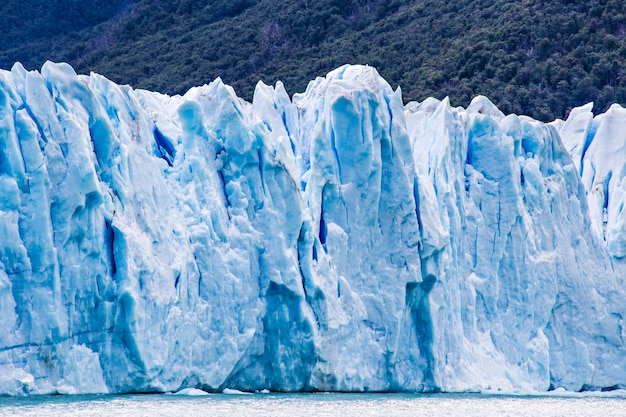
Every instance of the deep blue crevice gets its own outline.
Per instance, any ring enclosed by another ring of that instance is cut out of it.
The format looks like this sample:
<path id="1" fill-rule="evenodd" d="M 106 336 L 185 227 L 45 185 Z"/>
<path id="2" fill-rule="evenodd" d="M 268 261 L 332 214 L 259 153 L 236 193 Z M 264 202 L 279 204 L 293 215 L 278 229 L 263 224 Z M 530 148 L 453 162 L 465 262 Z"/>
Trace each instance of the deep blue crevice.
<path id="1" fill-rule="evenodd" d="M 259 168 L 260 181 L 262 189 L 264 195 L 266 195 L 265 170 L 264 172 L 265 163 L 264 156 L 264 155 L 262 151 L 262 147 L 257 148 L 257 153 Z M 257 211 L 257 208 L 255 203 L 255 211 Z M 257 200 L 262 201 L 262 198 Z"/>
<path id="2" fill-rule="evenodd" d="M 324 245 L 326 242 L 327 232 L 327 228 L 326 223 L 324 217 L 324 194 L 326 189 L 325 185 L 322 190 L 320 209 L 319 235 L 319 239 L 321 244 Z"/>
<path id="3" fill-rule="evenodd" d="M 338 174 L 338 178 L 340 183 L 343 183 L 342 178 L 341 162 L 339 156 L 336 146 L 336 142 L 335 133 L 333 129 L 331 129 L 330 132 L 330 143 L 331 149 L 335 157 L 337 164 Z"/>
<path id="4" fill-rule="evenodd" d="M 105 246 L 107 253 L 109 257 L 109 262 L 111 266 L 111 276 L 115 277 L 117 270 L 116 262 L 115 260 L 114 251 L 115 233 L 110 220 L 105 220 Z"/>
<path id="5" fill-rule="evenodd" d="M 13 176 L 13 171 L 12 173 L 11 165 L 9 160 L 4 152 L 0 152 L 0 174 L 8 174 L 9 176 Z"/>
<path id="6" fill-rule="evenodd" d="M 306 257 L 303 261 L 302 255 L 305 254 L 308 246 L 307 242 L 306 231 L 309 228 L 303 223 L 301 227 L 298 239 L 298 263 L 301 280 L 306 302 L 308 303 L 315 318 L 318 329 L 321 328 L 322 324 L 318 315 L 319 306 L 320 300 L 318 300 L 324 296 L 316 289 L 314 290 L 312 296 L 307 288 L 307 281 L 305 272 L 306 268 L 303 270 L 303 262 L 306 263 Z M 314 254 L 314 261 L 316 258 L 315 241 L 311 246 Z"/>
<path id="7" fill-rule="evenodd" d="M 292 135 L 287 124 L 286 115 L 284 111 L 281 114 L 281 119 L 284 127 L 288 135 L 290 142 L 291 148 L 293 152 L 294 155 L 296 155 L 296 146 L 293 140 L 292 139 Z"/>
<path id="8" fill-rule="evenodd" d="M 305 297 L 308 298 L 306 286 L 306 280 L 305 275 L 302 269 L 302 265 L 301 252 L 302 248 L 304 247 L 305 237 L 304 225 L 302 225 L 300 231 L 297 243 L 297 248 L 298 266 L 301 278 L 302 285 Z"/>
<path id="9" fill-rule="evenodd" d="M 197 293 L 200 298 L 206 300 L 208 299 L 206 294 L 203 294 L 202 287 L 203 289 L 203 277 L 204 279 L 202 272 L 201 264 L 197 256 L 195 250 L 193 254 L 194 261 L 198 274 L 198 282 Z"/>
<path id="10" fill-rule="evenodd" d="M 326 224 L 324 220 L 324 213 L 323 210 L 320 214 L 319 238 L 321 244 L 326 244 L 327 230 Z"/>
<path id="11" fill-rule="evenodd" d="M 225 186 L 226 182 L 223 172 L 220 168 L 217 172 L 217 173 L 219 177 L 224 199 L 224 203 L 229 220 L 231 219 L 230 213 L 228 209 L 231 205 L 229 200 L 227 191 Z"/>
<path id="12" fill-rule="evenodd" d="M 424 374 L 423 387 L 424 391 L 432 391 L 436 392 L 440 390 L 436 384 L 434 376 L 435 358 L 433 347 L 433 327 L 430 309 L 429 295 L 437 280 L 434 275 L 427 275 L 422 282 L 410 282 L 406 284 L 405 302 L 413 320 L 418 345 L 420 352 L 426 363 Z"/>
<path id="13" fill-rule="evenodd" d="M 600 121 L 596 119 L 591 121 L 581 152 L 580 161 L 580 170 L 579 174 L 582 178 L 583 170 L 583 166 L 584 166 L 583 162 L 587 151 L 593 141 L 594 138 L 600 125 Z"/>
<path id="14" fill-rule="evenodd" d="M 468 134 L 467 144 L 467 148 L 465 164 L 468 165 L 472 165 L 473 155 L 473 149 L 472 145 L 474 134 L 473 130 L 470 130 Z"/>
<path id="15" fill-rule="evenodd" d="M 603 186 L 604 201 L 603 202 L 603 210 L 608 210 L 609 202 L 609 185 L 612 177 L 612 173 L 610 170 L 607 174 L 606 178 L 604 179 Z"/>
<path id="16" fill-rule="evenodd" d="M 415 211 L 418 227 L 420 231 L 420 235 L 421 234 L 423 230 L 423 226 L 421 221 L 420 212 L 419 186 L 417 177 L 414 177 L 413 191 L 413 195 L 415 204 Z"/>
<path id="17" fill-rule="evenodd" d="M 389 115 L 389 126 L 388 126 L 390 138 L 392 136 L 393 128 L 393 111 L 391 107 L 391 102 L 389 97 L 385 95 L 384 98 L 385 103 L 387 108 L 387 111 Z M 371 107 L 373 107 L 377 104 L 374 100 L 374 102 L 369 104 L 373 104 L 373 106 Z M 373 119 L 372 124 L 374 126 L 376 125 Z M 391 143 L 392 147 L 392 155 L 393 153 L 393 143 Z M 375 111 L 374 110 L 372 115 L 374 119 L 374 117 Z"/>
<path id="18" fill-rule="evenodd" d="M 24 99 L 23 108 L 24 108 L 31 119 L 34 123 L 40 135 L 41 140 L 45 143 L 47 143 L 48 139 L 45 134 L 42 126 L 40 122 L 26 102 L 25 97 Z M 19 110 L 21 109 L 15 109 L 17 110 L 15 111 Z"/>
<path id="19" fill-rule="evenodd" d="M 176 156 L 176 152 L 174 146 L 161 132 L 156 126 L 153 132 L 156 145 L 159 152 L 159 156 L 167 162 L 170 167 L 173 166 L 173 162 Z"/>

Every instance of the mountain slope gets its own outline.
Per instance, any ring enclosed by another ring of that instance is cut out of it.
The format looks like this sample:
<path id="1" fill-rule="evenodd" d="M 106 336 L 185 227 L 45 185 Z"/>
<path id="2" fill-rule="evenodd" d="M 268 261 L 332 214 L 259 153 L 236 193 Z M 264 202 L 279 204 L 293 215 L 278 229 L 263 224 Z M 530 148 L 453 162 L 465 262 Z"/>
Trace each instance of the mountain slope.
<path id="1" fill-rule="evenodd" d="M 572 107 L 594 100 L 597 110 L 605 110 L 611 102 L 626 103 L 626 81 L 623 76 L 626 65 L 626 3 L 618 0 L 603 0 L 586 3 L 564 0 L 550 2 L 497 0 L 442 2 L 431 0 L 322 0 L 315 2 L 288 0 L 243 0 L 233 1 L 183 0 L 175 3 L 159 0 L 121 1 L 105 6 L 96 1 L 89 2 L 97 12 L 84 21 L 60 20 L 75 31 L 51 36 L 48 48 L 42 44 L 44 37 L 30 33 L 50 33 L 50 16 L 65 16 L 56 12 L 42 15 L 22 13 L 19 19 L 7 20 L 5 32 L 22 41 L 6 43 L 0 52 L 0 67 L 10 67 L 15 60 L 24 61 L 27 67 L 37 68 L 47 59 L 70 62 L 79 72 L 97 71 L 119 82 L 169 93 L 183 93 L 187 88 L 221 77 L 249 101 L 257 80 L 272 83 L 282 79 L 290 92 L 303 91 L 308 80 L 347 62 L 374 65 L 392 85 L 401 85 L 407 100 L 449 96 L 454 105 L 467 105 L 475 94 L 486 94 L 506 113 L 526 114 L 544 120 L 565 116 Z M 33 0 L 28 6 L 36 11 L 42 6 Z M 31 20 L 28 31 L 16 24 Z"/>

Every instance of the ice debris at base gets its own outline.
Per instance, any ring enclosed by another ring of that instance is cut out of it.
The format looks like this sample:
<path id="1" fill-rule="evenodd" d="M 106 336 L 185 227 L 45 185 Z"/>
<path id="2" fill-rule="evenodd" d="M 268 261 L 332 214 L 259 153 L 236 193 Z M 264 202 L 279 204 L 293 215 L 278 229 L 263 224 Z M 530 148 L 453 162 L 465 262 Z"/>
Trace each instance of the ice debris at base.
<path id="1" fill-rule="evenodd" d="M 222 394 L 229 395 L 252 395 L 252 393 L 234 389 L 226 388 L 224 388 L 222 392 Z"/>
<path id="2" fill-rule="evenodd" d="M 211 395 L 205 391 L 199 389 L 193 388 L 185 388 L 177 392 L 173 393 L 173 395 L 188 396 L 206 396 Z"/>
<path id="3" fill-rule="evenodd" d="M 282 85 L 258 85 L 252 103 L 245 102 L 219 80 L 174 97 L 119 86 L 99 75 L 77 76 L 69 65 L 46 63 L 40 72 L 28 72 L 19 64 L 0 74 L 0 394 L 171 392 L 194 388 L 211 392 L 329 390 L 352 391 L 545 391 L 551 388 L 573 390 L 626 386 L 626 296 L 624 290 L 626 243 L 626 132 L 626 110 L 617 106 L 594 118 L 589 105 L 573 110 L 568 120 L 546 125 L 523 116 L 504 115 L 485 97 L 477 97 L 466 110 L 435 99 L 403 105 L 400 90 L 395 91 L 370 67 L 344 66 L 310 83 L 305 93 L 289 98 Z"/>

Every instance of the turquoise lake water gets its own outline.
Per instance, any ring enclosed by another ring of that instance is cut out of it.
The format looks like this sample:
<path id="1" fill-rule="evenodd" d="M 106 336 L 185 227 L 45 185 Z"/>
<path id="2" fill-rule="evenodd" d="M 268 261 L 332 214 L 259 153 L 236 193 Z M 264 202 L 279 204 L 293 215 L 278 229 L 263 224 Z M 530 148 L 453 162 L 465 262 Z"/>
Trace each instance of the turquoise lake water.
<path id="1" fill-rule="evenodd" d="M 217 394 L 202 396 L 154 395 L 98 396 L 52 396 L 13 398 L 6 397 L 0 398 L 0 416 L 50 416 L 61 417 L 84 416 L 128 416 L 137 417 L 160 416 L 164 417 L 193 416 L 351 416 L 357 417 L 376 416 L 436 416 L 440 417 L 453 416 L 475 417 L 496 416 L 560 416 L 626 417 L 626 391 L 610 393 L 598 393 L 528 396 L 471 394 L 270 394 L 234 395 Z"/>

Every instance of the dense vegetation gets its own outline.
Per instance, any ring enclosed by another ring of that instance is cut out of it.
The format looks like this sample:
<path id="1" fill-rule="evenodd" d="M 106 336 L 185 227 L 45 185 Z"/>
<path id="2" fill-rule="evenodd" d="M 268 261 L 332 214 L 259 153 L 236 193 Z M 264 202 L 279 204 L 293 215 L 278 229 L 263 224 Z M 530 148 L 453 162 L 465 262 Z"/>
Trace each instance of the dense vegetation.
<path id="1" fill-rule="evenodd" d="M 486 94 L 506 113 L 528 114 L 543 120 L 566 116 L 571 107 L 594 101 L 599 112 L 615 101 L 626 105 L 626 3 L 622 0 L 590 0 L 583 2 L 572 0 L 461 0 L 446 2 L 435 0 L 180 0 L 61 0 L 54 2 L 46 0 L 5 0 L 0 7 L 0 67 L 9 68 L 17 59 L 30 68 L 37 68 L 47 59 L 70 62 L 79 72 L 97 71 L 118 82 L 169 93 L 181 93 L 191 86 L 208 82 L 218 76 L 235 87 L 239 95 L 249 99 L 259 78 L 270 84 L 281 79 L 291 93 L 305 90 L 307 81 L 345 63 L 372 64 L 393 86 L 401 85 L 406 100 L 422 100 L 429 96 L 450 97 L 453 104 L 466 106 L 475 94 Z"/>

